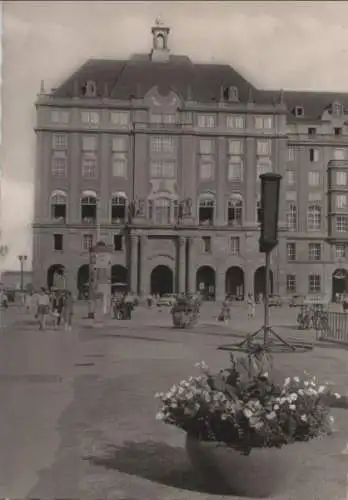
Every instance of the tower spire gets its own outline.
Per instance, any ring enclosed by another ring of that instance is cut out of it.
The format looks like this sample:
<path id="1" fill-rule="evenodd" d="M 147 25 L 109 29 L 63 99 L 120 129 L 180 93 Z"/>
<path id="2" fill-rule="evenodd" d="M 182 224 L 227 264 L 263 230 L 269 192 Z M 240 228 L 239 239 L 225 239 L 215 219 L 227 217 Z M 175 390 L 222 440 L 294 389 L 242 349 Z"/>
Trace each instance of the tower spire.
<path id="1" fill-rule="evenodd" d="M 157 17 L 151 31 L 153 36 L 153 47 L 151 53 L 151 60 L 157 62 L 168 62 L 169 58 L 168 37 L 170 32 L 170 28 L 164 25 L 161 19 Z"/>

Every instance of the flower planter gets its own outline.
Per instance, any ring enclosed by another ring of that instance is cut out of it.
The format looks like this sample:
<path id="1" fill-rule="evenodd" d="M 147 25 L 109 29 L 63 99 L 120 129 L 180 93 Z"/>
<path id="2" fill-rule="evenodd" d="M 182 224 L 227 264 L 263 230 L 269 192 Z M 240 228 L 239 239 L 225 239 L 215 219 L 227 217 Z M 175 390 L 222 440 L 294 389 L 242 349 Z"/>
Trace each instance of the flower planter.
<path id="1" fill-rule="evenodd" d="M 177 328 L 189 328 L 193 326 L 197 323 L 198 315 L 196 311 L 186 309 L 182 310 L 183 309 L 177 309 L 173 308 L 172 317 L 173 322 L 173 326 Z"/>
<path id="2" fill-rule="evenodd" d="M 254 448 L 248 456 L 243 455 L 238 451 L 216 442 L 204 442 L 186 434 L 186 451 L 194 471 L 202 482 L 209 490 L 214 489 L 216 493 L 253 498 L 268 498 L 276 494 L 282 493 L 286 490 L 291 489 L 291 484 L 296 484 L 296 480 L 304 476 L 303 463 L 311 463 L 311 457 L 315 456 L 315 449 L 312 445 L 316 440 L 311 442 L 290 444 L 281 448 Z"/>

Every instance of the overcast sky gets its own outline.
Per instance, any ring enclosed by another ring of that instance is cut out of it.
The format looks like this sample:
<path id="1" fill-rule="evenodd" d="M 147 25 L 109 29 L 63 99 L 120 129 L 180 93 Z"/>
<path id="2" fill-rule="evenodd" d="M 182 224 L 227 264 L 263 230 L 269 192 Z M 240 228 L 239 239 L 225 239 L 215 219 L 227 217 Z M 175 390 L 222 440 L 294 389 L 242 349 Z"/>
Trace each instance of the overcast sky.
<path id="1" fill-rule="evenodd" d="M 169 43 L 172 52 L 187 55 L 194 61 L 221 62 L 231 64 L 258 87 L 348 91 L 348 2 L 198 2 L 104 2 L 100 0 L 91 2 L 27 1 L 4 1 L 3 15 L 2 156 L 2 180 L 4 237 L 12 249 L 4 265 L 18 269 L 17 254 L 26 253 L 31 257 L 32 182 L 35 159 L 35 141 L 33 126 L 35 117 L 33 104 L 43 78 L 47 89 L 58 85 L 89 57 L 113 58 L 127 57 L 135 52 L 149 52 L 151 45 L 150 28 L 158 15 L 172 30 Z"/>

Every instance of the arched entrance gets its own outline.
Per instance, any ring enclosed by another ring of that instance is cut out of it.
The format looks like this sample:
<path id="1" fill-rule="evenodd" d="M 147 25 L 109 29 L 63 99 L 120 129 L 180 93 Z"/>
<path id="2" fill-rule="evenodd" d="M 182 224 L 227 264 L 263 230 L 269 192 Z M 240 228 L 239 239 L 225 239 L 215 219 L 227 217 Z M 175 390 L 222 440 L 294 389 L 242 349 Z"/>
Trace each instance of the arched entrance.
<path id="1" fill-rule="evenodd" d="M 264 295 L 265 293 L 265 289 L 266 273 L 265 266 L 261 266 L 255 271 L 254 278 L 254 295 L 256 299 L 260 294 Z M 273 273 L 271 269 L 270 271 L 270 292 L 272 295 L 273 291 Z"/>
<path id="2" fill-rule="evenodd" d="M 196 290 L 200 292 L 205 300 L 215 300 L 215 270 L 209 266 L 202 266 L 197 270 L 196 279 Z"/>
<path id="3" fill-rule="evenodd" d="M 47 285 L 48 289 L 51 289 L 53 285 L 54 286 L 56 278 L 55 275 L 61 276 L 63 277 L 65 271 L 65 267 L 63 265 L 59 264 L 54 264 L 49 267 L 47 271 Z"/>
<path id="4" fill-rule="evenodd" d="M 167 266 L 163 265 L 159 265 L 154 268 L 151 273 L 151 285 L 150 283 L 151 294 L 156 295 L 158 294 L 162 296 L 164 294 L 169 294 L 173 293 L 173 271 Z"/>
<path id="5" fill-rule="evenodd" d="M 346 269 L 340 268 L 336 269 L 332 275 L 332 300 L 336 302 L 337 297 L 337 293 L 340 297 L 340 295 L 348 292 L 348 273 Z"/>
<path id="6" fill-rule="evenodd" d="M 79 299 L 86 298 L 87 298 L 88 294 L 89 284 L 89 265 L 87 264 L 83 264 L 85 265 L 80 266 L 78 270 L 77 277 L 77 286 L 79 297 Z"/>
<path id="7" fill-rule="evenodd" d="M 244 298 L 244 271 L 240 267 L 236 266 L 232 266 L 226 271 L 225 280 L 225 291 L 226 295 L 232 296 L 235 298 Z"/>
<path id="8" fill-rule="evenodd" d="M 128 273 L 127 268 L 121 265 L 113 265 L 111 268 L 111 281 L 112 293 L 117 292 L 125 291 L 127 290 L 128 282 Z"/>

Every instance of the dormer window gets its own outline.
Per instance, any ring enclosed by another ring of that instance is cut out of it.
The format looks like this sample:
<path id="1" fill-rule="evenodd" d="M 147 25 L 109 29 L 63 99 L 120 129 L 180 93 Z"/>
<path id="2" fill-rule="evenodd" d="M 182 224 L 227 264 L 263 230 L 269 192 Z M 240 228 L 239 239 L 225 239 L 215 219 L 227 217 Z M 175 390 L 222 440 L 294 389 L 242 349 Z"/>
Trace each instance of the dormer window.
<path id="1" fill-rule="evenodd" d="M 334 135 L 337 136 L 341 136 L 342 134 L 342 128 L 338 127 L 335 127 L 334 130 Z"/>
<path id="2" fill-rule="evenodd" d="M 301 106 L 296 106 L 294 110 L 294 115 L 297 117 L 303 117 L 304 115 L 304 108 Z"/>
<path id="3" fill-rule="evenodd" d="M 225 87 L 223 90 L 223 96 L 224 100 L 229 101 L 238 101 L 238 88 L 234 86 L 228 86 L 230 87 Z"/>
<path id="4" fill-rule="evenodd" d="M 95 97 L 97 92 L 96 83 L 93 81 L 88 81 L 84 83 L 81 90 L 82 90 L 82 95 L 86 97 Z"/>
<path id="5" fill-rule="evenodd" d="M 316 134 L 316 128 L 314 127 L 309 127 L 308 130 L 308 135 L 311 136 L 315 136 Z"/>
<path id="6" fill-rule="evenodd" d="M 338 102 L 334 102 L 332 105 L 332 114 L 336 116 L 341 116 L 339 115 L 343 114 L 343 106 L 342 104 Z"/>

